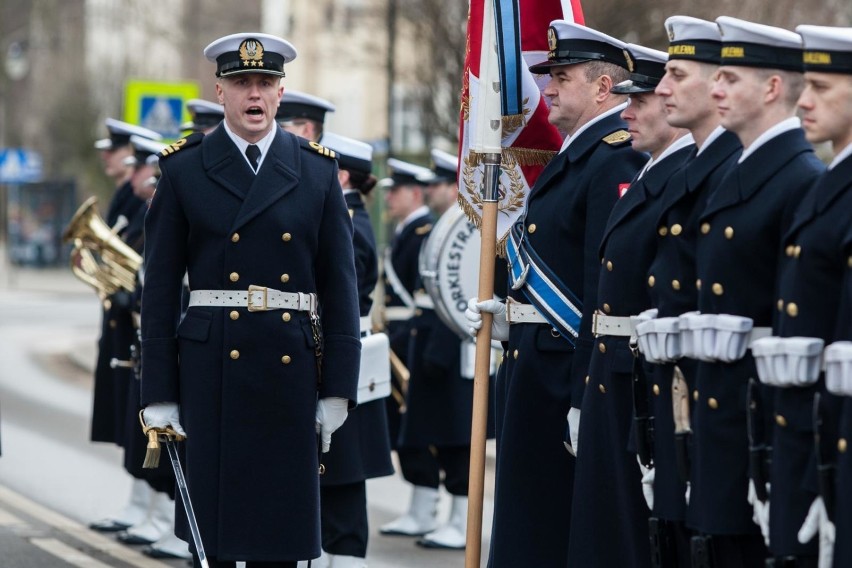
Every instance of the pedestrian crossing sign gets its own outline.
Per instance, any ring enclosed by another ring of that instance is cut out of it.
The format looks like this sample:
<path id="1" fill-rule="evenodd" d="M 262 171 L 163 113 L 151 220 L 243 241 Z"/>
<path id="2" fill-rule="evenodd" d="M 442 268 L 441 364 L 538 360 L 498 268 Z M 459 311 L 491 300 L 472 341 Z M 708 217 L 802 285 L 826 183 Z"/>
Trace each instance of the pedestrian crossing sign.
<path id="1" fill-rule="evenodd" d="M 196 82 L 159 82 L 140 80 L 129 80 L 125 87 L 125 113 L 124 120 L 129 123 L 138 125 L 158 132 L 167 140 L 174 140 L 180 138 L 182 134 L 180 125 L 191 118 L 186 108 L 186 102 L 190 99 L 199 97 L 200 88 Z"/>

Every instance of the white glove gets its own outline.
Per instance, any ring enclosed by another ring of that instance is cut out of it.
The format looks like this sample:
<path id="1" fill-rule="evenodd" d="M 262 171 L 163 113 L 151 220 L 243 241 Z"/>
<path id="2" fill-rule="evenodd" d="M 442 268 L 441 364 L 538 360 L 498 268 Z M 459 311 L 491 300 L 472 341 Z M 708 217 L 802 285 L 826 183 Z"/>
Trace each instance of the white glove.
<path id="1" fill-rule="evenodd" d="M 798 541 L 803 544 L 809 542 L 818 532 L 819 536 L 819 547 L 818 568 L 831 568 L 833 560 L 833 551 L 835 540 L 835 526 L 828 517 L 822 496 L 818 496 L 812 503 L 806 518 L 798 533 Z"/>
<path id="2" fill-rule="evenodd" d="M 654 492 L 655 470 L 654 468 L 646 468 L 640 461 L 639 466 L 642 477 L 641 479 L 643 495 L 649 510 L 653 511 L 654 499 Z"/>
<path id="3" fill-rule="evenodd" d="M 164 402 L 162 403 L 155 403 L 148 406 L 143 409 L 143 420 L 147 426 L 155 428 L 165 428 L 169 426 L 178 434 L 185 436 L 187 435 L 179 421 L 179 404 L 171 402 Z"/>
<path id="4" fill-rule="evenodd" d="M 685 497 L 685 505 L 689 505 L 690 498 L 691 492 L 691 485 L 689 481 L 688 480 L 686 484 Z"/>
<path id="5" fill-rule="evenodd" d="M 489 312 L 494 314 L 491 331 L 493 340 L 500 341 L 507 341 L 509 337 L 509 324 L 506 320 L 506 303 L 492 299 L 479 302 L 477 298 L 471 298 L 468 302 L 468 306 L 464 314 L 470 326 L 469 333 L 475 337 L 482 324 L 482 320 L 481 311 Z"/>
<path id="6" fill-rule="evenodd" d="M 769 513 L 770 501 L 768 498 L 765 502 L 761 502 L 757 497 L 753 479 L 749 481 L 749 485 L 747 498 L 749 503 L 753 506 L 753 522 L 759 526 L 765 542 L 766 546 L 769 546 Z M 767 493 L 769 490 L 769 484 L 767 484 Z"/>
<path id="7" fill-rule="evenodd" d="M 330 448 L 331 438 L 332 434 L 343 425 L 348 415 L 348 399 L 337 397 L 329 397 L 318 400 L 316 412 L 316 432 L 321 435 L 322 451 L 324 453 L 328 452 Z"/>
<path id="8" fill-rule="evenodd" d="M 569 430 L 570 446 L 566 443 L 566 448 L 570 454 L 576 457 L 578 454 L 579 429 L 581 410 L 577 408 L 571 407 L 567 415 L 568 426 Z"/>

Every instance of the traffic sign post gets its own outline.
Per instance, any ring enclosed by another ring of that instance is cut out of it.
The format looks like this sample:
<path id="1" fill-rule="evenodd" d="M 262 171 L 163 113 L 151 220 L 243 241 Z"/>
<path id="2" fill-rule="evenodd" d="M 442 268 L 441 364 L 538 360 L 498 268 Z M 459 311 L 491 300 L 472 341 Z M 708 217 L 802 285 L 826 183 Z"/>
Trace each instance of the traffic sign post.
<path id="1" fill-rule="evenodd" d="M 125 121 L 145 127 L 160 133 L 166 140 L 173 140 L 181 137 L 180 124 L 191 119 L 186 108 L 186 101 L 192 98 L 198 98 L 200 89 L 197 83 L 191 82 L 159 82 L 139 80 L 131 80 L 126 83 L 125 92 Z"/>

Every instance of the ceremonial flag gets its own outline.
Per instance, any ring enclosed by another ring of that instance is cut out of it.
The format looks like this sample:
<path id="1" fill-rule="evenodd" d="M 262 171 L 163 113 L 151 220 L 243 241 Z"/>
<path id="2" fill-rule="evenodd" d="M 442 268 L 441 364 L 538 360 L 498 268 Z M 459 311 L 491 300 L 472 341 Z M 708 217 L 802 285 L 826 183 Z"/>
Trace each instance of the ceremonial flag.
<path id="1" fill-rule="evenodd" d="M 495 54 L 500 71 L 499 91 L 502 117 L 501 152 L 497 230 L 498 249 L 503 249 L 510 227 L 523 212 L 529 191 L 544 167 L 562 146 L 562 135 L 548 121 L 549 107 L 541 92 L 550 77 L 531 74 L 527 66 L 547 58 L 547 30 L 551 21 L 561 19 L 582 24 L 584 20 L 579 0 L 493 0 L 494 16 L 485 15 L 486 0 L 470 0 L 460 119 L 460 136 L 459 203 L 471 221 L 480 227 L 482 215 L 482 190 L 484 170 L 476 138 L 477 121 L 484 116 L 478 106 L 483 103 L 488 86 L 486 69 L 481 69 L 483 58 L 483 40 L 496 33 L 497 50 Z M 493 20 L 494 30 L 482 30 L 487 20 Z"/>

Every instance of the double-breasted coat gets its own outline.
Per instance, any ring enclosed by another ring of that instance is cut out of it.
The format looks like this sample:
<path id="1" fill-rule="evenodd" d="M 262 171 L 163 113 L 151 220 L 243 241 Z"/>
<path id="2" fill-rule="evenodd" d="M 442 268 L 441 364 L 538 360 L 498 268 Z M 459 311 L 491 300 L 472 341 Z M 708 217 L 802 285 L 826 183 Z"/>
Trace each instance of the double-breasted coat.
<path id="1" fill-rule="evenodd" d="M 755 327 L 771 327 L 776 310 L 774 296 L 778 266 L 778 253 L 785 227 L 789 224 L 794 209 L 823 168 L 799 127 L 774 136 L 729 170 L 709 199 L 699 219 L 699 235 L 696 248 L 698 306 L 701 313 L 737 315 L 752 318 Z M 749 379 L 757 377 L 753 358 L 749 353 L 734 363 L 699 362 L 695 387 L 693 391 L 694 411 L 692 416 L 693 446 L 690 499 L 687 511 L 687 523 L 692 528 L 711 535 L 755 535 L 760 531 L 752 519 L 752 507 L 747 501 L 748 477 L 748 453 L 746 393 Z"/>
<path id="2" fill-rule="evenodd" d="M 637 464 L 635 449 L 630 447 L 633 427 L 633 371 L 644 373 L 643 367 L 631 351 L 628 337 L 600 336 L 595 339 L 588 371 L 589 379 L 582 403 L 572 511 L 572 517 L 583 521 L 571 525 L 569 559 L 572 564 L 611 566 L 650 566 L 648 523 L 649 511 L 642 494 L 640 469 Z M 600 245 L 599 281 L 595 309 L 607 316 L 630 317 L 651 307 L 645 276 L 655 254 L 656 223 L 668 180 L 683 165 L 694 145 L 690 143 L 656 162 L 640 179 L 632 181 L 629 189 L 613 208 Z M 620 536 L 616 543 L 609 537 L 614 528 Z"/>
<path id="3" fill-rule="evenodd" d="M 315 420 L 317 398 L 340 397 L 355 401 L 360 352 L 357 291 L 352 240 L 352 224 L 337 177 L 336 163 L 306 141 L 278 129 L 256 175 L 221 125 L 208 136 L 194 135 L 159 161 L 162 174 L 146 220 L 146 275 L 142 304 L 142 403 L 179 402 L 182 424 L 187 432 L 185 474 L 207 553 L 221 560 L 279 561 L 312 558 L 320 555 L 318 448 Z M 322 372 L 319 376 L 312 326 L 308 312 L 291 310 L 250 311 L 244 307 L 190 307 L 179 324 L 183 271 L 188 271 L 190 290 L 246 290 L 251 284 L 284 291 L 318 294 L 322 332 Z M 186 523 L 178 519 L 177 534 L 189 540 Z"/>
<path id="4" fill-rule="evenodd" d="M 546 264 L 583 303 L 583 319 L 576 348 L 567 340 L 553 334 L 549 325 L 528 323 L 513 325 L 495 387 L 497 457 L 494 513 L 489 566 L 495 568 L 526 566 L 564 566 L 567 561 L 575 460 L 564 448 L 566 416 L 572 406 L 580 407 L 591 346 L 591 314 L 594 310 L 599 266 L 598 247 L 611 209 L 618 197 L 620 187 L 626 186 L 646 161 L 648 157 L 633 150 L 617 110 L 589 126 L 546 166 L 529 194 L 524 223 L 525 237 Z M 519 289 L 508 294 L 518 302 L 530 303 Z"/>
<path id="5" fill-rule="evenodd" d="M 848 271 L 843 244 L 852 211 L 852 159 L 846 159 L 820 177 L 796 209 L 792 223 L 783 236 L 776 301 L 777 315 L 773 334 L 785 337 L 799 336 L 821 338 L 828 345 L 837 339 L 838 307 L 841 303 L 844 274 Z M 770 473 L 772 503 L 784 505 L 770 507 L 770 548 L 774 556 L 807 555 L 816 556 L 818 552 L 818 538 L 806 544 L 798 543 L 797 534 L 818 491 L 814 445 L 813 406 L 814 393 L 821 392 L 823 408 L 838 407 L 841 401 L 826 392 L 821 377 L 817 384 L 807 387 L 776 388 L 774 395 L 775 425 L 772 439 L 773 455 Z"/>
<path id="6" fill-rule="evenodd" d="M 683 313 L 697 309 L 695 250 L 699 227 L 698 219 L 708 198 L 723 176 L 740 155 L 741 145 L 736 135 L 728 131 L 722 131 L 718 137 L 711 141 L 685 167 L 674 174 L 662 199 L 661 213 L 657 224 L 656 253 L 648 271 L 646 282 L 651 298 L 651 306 L 658 309 L 658 317 L 676 317 Z M 671 390 L 674 364 L 651 365 L 651 392 L 649 409 L 654 418 L 654 464 L 655 472 L 653 517 L 671 521 L 684 521 L 686 509 L 686 484 L 677 470 Z M 694 386 L 696 362 L 690 359 L 680 359 L 677 363 L 689 387 Z"/>

